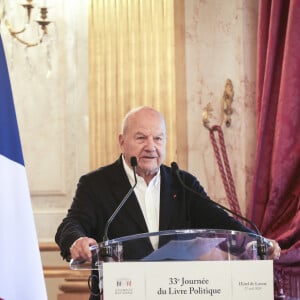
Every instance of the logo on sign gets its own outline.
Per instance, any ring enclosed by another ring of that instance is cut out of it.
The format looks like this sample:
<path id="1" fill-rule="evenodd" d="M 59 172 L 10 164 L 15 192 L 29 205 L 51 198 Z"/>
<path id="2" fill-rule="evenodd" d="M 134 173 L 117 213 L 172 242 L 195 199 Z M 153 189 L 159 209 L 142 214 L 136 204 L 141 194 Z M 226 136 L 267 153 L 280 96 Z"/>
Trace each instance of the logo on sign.
<path id="1" fill-rule="evenodd" d="M 133 284 L 131 279 L 129 278 L 119 278 L 116 280 L 115 287 L 115 294 L 132 294 L 133 292 Z"/>

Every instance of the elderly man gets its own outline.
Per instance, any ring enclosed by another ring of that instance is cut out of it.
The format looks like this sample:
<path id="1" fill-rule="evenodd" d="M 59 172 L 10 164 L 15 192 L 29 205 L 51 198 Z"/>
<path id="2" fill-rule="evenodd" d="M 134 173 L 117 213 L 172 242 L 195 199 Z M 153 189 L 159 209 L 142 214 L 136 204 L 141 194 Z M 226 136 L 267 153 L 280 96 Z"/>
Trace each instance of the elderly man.
<path id="1" fill-rule="evenodd" d="M 129 112 L 124 118 L 122 132 L 119 136 L 119 143 L 122 154 L 117 161 L 107 166 L 102 167 L 80 178 L 72 205 L 58 229 L 56 236 L 56 241 L 60 247 L 62 256 L 66 259 L 82 259 L 87 260 L 91 258 L 90 246 L 101 242 L 105 233 L 106 224 L 128 191 L 135 184 L 135 176 L 131 163 L 131 158 L 136 157 L 137 161 L 136 172 L 137 184 L 133 192 L 110 225 L 108 232 L 110 239 L 138 233 L 177 229 L 226 229 L 250 232 L 248 228 L 230 216 L 226 212 L 210 201 L 202 186 L 194 176 L 181 170 L 180 175 L 185 184 L 197 192 L 197 194 L 189 192 L 184 188 L 170 167 L 163 165 L 165 158 L 167 134 L 164 117 L 161 113 L 149 107 L 139 107 Z M 136 248 L 124 251 L 126 258 L 142 258 L 158 247 L 158 240 L 153 239 Z M 272 255 L 276 255 L 280 248 L 276 244 Z M 90 299 L 99 299 L 93 292 Z"/>

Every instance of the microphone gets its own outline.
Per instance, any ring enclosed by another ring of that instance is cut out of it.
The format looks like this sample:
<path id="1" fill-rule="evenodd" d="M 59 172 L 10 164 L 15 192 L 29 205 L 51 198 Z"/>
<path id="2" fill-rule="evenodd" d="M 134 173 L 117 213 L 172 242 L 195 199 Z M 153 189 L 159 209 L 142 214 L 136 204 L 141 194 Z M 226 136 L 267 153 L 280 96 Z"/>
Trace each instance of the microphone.
<path id="1" fill-rule="evenodd" d="M 103 260 L 104 261 L 110 261 L 113 256 L 113 251 L 112 246 L 106 245 L 105 246 L 105 242 L 109 240 L 108 234 L 108 230 L 110 225 L 120 210 L 128 199 L 132 193 L 137 184 L 136 170 L 137 164 L 137 158 L 133 156 L 130 160 L 130 163 L 133 170 L 134 176 L 134 184 L 129 190 L 120 203 L 111 216 L 108 220 L 105 227 L 104 232 L 103 240 L 104 246 L 99 249 L 99 244 L 90 246 L 89 249 L 90 247 L 91 252 L 96 251 L 96 255 L 92 258 L 92 266 L 98 264 L 98 253 Z M 83 261 L 76 261 L 72 260 L 71 263 L 72 266 L 80 265 L 81 264 L 85 262 Z"/>
<path id="2" fill-rule="evenodd" d="M 263 237 L 258 228 L 252 221 L 233 211 L 222 205 L 214 201 L 207 197 L 205 199 L 210 202 L 214 204 L 220 208 L 241 219 L 251 225 L 254 229 L 259 238 L 258 237 L 257 244 L 257 251 L 259 256 L 262 260 L 266 258 L 266 241 Z M 187 190 L 193 193 L 198 196 L 203 198 L 203 196 L 198 192 L 185 184 L 180 175 L 180 171 L 178 166 L 176 162 L 172 162 L 171 164 L 171 168 L 175 173 L 181 185 Z"/>
<path id="3" fill-rule="evenodd" d="M 133 170 L 134 176 L 134 180 L 135 180 L 134 184 L 130 189 L 126 195 L 124 197 L 120 203 L 111 216 L 108 220 L 105 227 L 103 239 L 103 242 L 107 241 L 109 239 L 108 236 L 108 230 L 110 225 L 125 203 L 133 192 L 137 184 L 136 170 L 137 164 L 137 159 L 134 155 L 130 160 L 130 163 Z"/>

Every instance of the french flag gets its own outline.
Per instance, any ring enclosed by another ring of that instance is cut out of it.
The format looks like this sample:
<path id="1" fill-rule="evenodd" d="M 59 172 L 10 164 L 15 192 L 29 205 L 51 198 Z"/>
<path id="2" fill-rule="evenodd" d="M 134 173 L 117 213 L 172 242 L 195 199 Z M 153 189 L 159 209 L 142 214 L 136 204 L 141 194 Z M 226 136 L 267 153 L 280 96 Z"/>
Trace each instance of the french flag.
<path id="1" fill-rule="evenodd" d="M 42 266 L 33 214 L 30 195 L 25 168 L 12 93 L 1 35 L 0 36 L 0 299 L 9 300 L 43 300 L 47 298 Z"/>

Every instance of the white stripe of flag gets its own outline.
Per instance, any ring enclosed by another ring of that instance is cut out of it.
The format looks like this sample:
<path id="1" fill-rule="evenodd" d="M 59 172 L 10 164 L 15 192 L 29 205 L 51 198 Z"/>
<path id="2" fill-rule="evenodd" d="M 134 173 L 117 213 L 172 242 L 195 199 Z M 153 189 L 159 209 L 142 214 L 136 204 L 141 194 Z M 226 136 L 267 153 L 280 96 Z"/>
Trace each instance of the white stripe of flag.
<path id="1" fill-rule="evenodd" d="M 0 299 L 9 300 L 45 300 L 47 297 L 38 242 L 34 220 L 26 172 L 24 164 L 16 117 L 9 77 L 2 40 L 0 34 Z"/>

